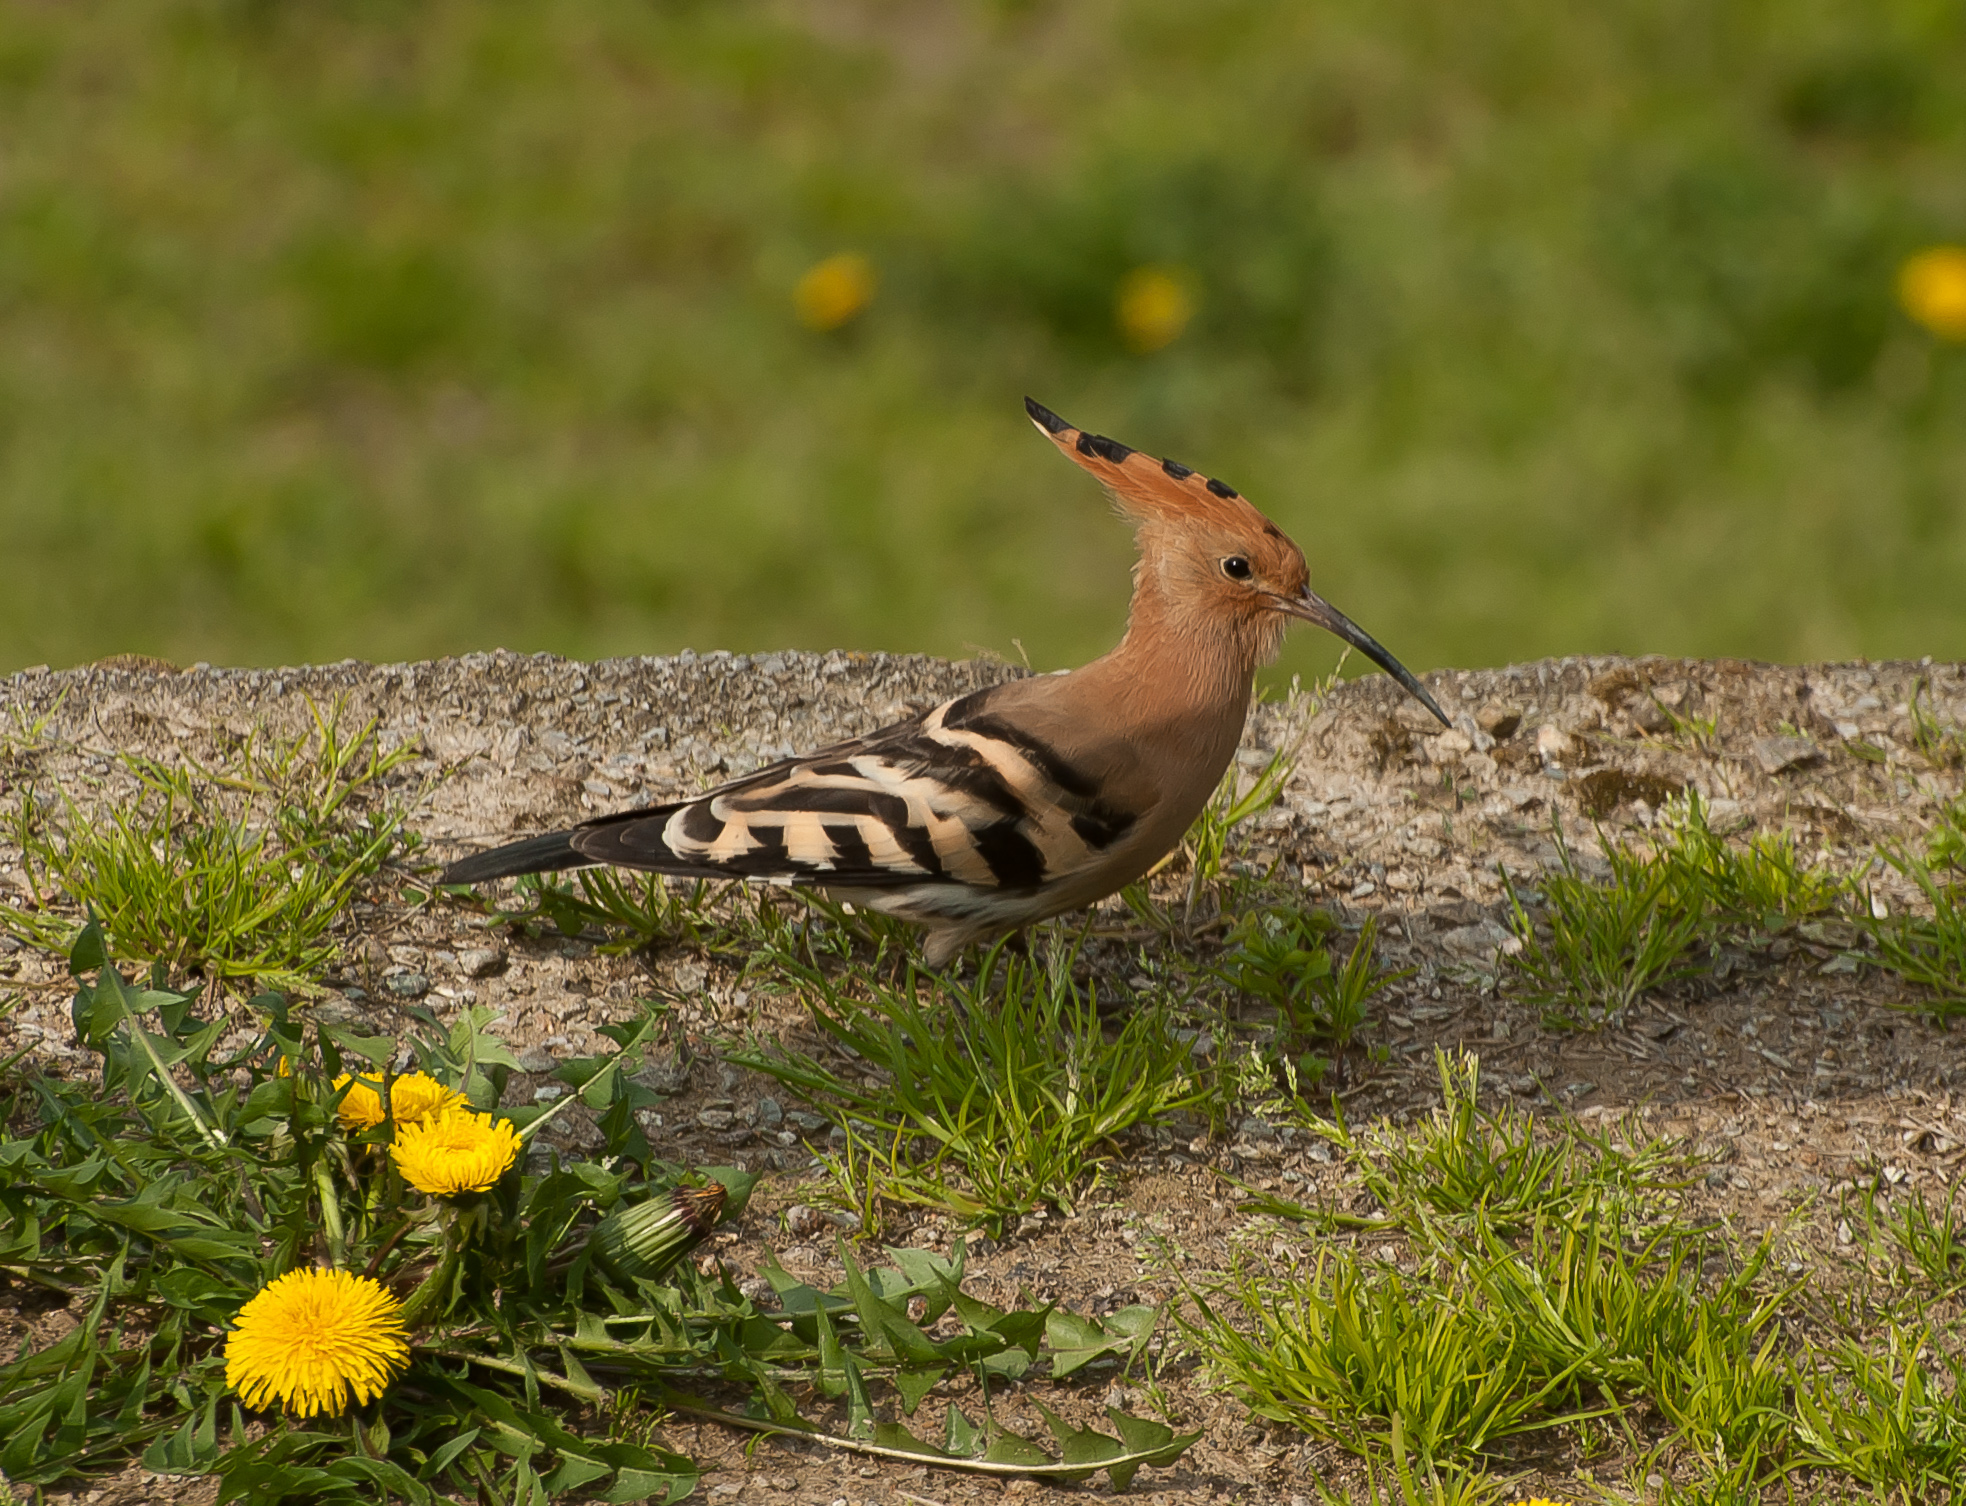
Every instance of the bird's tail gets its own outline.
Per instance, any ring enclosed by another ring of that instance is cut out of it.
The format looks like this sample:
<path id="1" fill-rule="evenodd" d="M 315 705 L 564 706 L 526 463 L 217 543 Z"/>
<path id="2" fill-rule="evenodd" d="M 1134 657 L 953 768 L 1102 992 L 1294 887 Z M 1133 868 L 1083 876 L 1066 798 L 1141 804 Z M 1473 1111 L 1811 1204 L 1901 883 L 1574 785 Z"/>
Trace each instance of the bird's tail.
<path id="1" fill-rule="evenodd" d="M 572 842 L 576 828 L 525 839 L 466 857 L 448 866 L 438 881 L 444 885 L 472 884 L 502 878 L 591 866 L 595 861 L 577 851 Z"/>

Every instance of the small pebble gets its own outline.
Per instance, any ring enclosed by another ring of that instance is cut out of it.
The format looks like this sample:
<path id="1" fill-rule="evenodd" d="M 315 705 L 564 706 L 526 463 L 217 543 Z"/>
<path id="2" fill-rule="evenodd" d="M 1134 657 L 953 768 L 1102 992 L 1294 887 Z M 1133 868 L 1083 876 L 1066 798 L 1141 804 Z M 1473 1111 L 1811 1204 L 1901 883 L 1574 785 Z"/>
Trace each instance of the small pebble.
<path id="1" fill-rule="evenodd" d="M 1536 752 L 1545 763 L 1561 764 L 1575 748 L 1571 738 L 1553 724 L 1546 724 L 1537 730 L 1536 741 Z"/>
<path id="2" fill-rule="evenodd" d="M 785 1221 L 788 1232 L 801 1239 L 809 1239 L 825 1230 L 827 1226 L 826 1218 L 816 1209 L 806 1204 L 795 1204 L 786 1210 Z"/>
<path id="3" fill-rule="evenodd" d="M 459 970 L 464 976 L 476 979 L 487 977 L 500 969 L 506 960 L 503 951 L 491 948 L 472 948 L 458 953 L 457 962 Z"/>
<path id="4" fill-rule="evenodd" d="M 1758 739 L 1751 745 L 1751 751 L 1756 762 L 1765 774 L 1772 776 L 1791 769 L 1819 762 L 1823 759 L 1820 750 L 1807 739 L 1783 736 L 1771 736 Z"/>

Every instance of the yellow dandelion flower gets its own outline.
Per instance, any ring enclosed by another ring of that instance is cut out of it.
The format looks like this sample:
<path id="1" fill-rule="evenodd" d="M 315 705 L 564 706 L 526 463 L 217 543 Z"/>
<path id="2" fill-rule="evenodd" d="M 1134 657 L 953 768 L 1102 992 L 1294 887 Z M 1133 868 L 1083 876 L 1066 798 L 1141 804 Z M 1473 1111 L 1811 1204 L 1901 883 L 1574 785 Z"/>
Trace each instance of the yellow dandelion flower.
<path id="1" fill-rule="evenodd" d="M 276 1279 L 243 1305 L 226 1340 L 226 1380 L 250 1408 L 266 1408 L 277 1402 L 295 1416 L 342 1415 L 350 1392 L 363 1404 L 380 1395 L 408 1363 L 409 1349 L 396 1299 L 374 1279 L 334 1270 L 296 1269 Z"/>
<path id="2" fill-rule="evenodd" d="M 823 332 L 838 329 L 860 314 L 872 300 L 879 280 L 869 259 L 856 253 L 840 253 L 817 263 L 800 278 L 794 290 L 794 307 L 799 321 L 811 329 Z"/>
<path id="3" fill-rule="evenodd" d="M 510 1121 L 454 1107 L 435 1117 L 415 1122 L 399 1122 L 390 1153 L 405 1180 L 425 1194 L 444 1197 L 490 1189 L 519 1156 L 522 1141 Z"/>
<path id="4" fill-rule="evenodd" d="M 390 1102 L 398 1125 L 429 1119 L 465 1102 L 463 1095 L 447 1088 L 426 1074 L 418 1072 L 395 1077 L 390 1084 Z M 338 1114 L 343 1126 L 353 1131 L 372 1129 L 380 1125 L 386 1117 L 376 1079 L 360 1079 L 344 1074 L 335 1079 L 336 1090 L 352 1083 L 339 1105 Z"/>
<path id="5" fill-rule="evenodd" d="M 1146 265 L 1128 273 L 1119 285 L 1115 308 L 1117 326 L 1131 349 L 1144 354 L 1163 348 L 1182 334 L 1196 310 L 1188 278 L 1180 270 Z"/>
<path id="6" fill-rule="evenodd" d="M 1898 271 L 1897 288 L 1900 303 L 1909 316 L 1934 334 L 1949 341 L 1966 341 L 1966 247 L 1947 245 L 1929 248 L 1908 258 Z"/>

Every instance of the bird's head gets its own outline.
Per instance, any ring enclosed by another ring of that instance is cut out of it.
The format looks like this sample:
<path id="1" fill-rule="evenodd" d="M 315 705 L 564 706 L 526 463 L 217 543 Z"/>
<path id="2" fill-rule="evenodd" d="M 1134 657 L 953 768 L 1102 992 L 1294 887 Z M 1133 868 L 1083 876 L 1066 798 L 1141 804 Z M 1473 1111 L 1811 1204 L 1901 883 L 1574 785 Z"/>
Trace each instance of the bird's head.
<path id="1" fill-rule="evenodd" d="M 1027 413 L 1060 450 L 1104 484 L 1120 512 L 1135 523 L 1142 556 L 1139 571 L 1152 574 L 1165 597 L 1189 613 L 1223 625 L 1254 664 L 1273 659 L 1290 618 L 1315 623 L 1368 655 L 1445 725 L 1449 720 L 1418 680 L 1375 639 L 1310 589 L 1308 568 L 1301 550 L 1280 529 L 1231 487 L 1172 461 L 1154 459 L 1106 437 L 1079 430 L 1027 397 Z"/>

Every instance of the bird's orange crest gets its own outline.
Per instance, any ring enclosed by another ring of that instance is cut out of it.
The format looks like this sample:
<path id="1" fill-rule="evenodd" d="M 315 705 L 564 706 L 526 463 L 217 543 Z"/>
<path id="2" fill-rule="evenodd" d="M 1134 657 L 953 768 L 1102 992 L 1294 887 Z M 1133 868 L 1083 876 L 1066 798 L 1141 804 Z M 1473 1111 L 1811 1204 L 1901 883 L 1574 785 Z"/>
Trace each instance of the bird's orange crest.
<path id="1" fill-rule="evenodd" d="M 1066 456 L 1100 480 L 1124 515 L 1140 523 L 1201 523 L 1221 526 L 1254 525 L 1275 534 L 1274 525 L 1226 483 L 1201 474 L 1173 460 L 1156 459 L 1109 438 L 1079 430 L 1047 408 L 1027 397 L 1025 403 L 1028 415 Z"/>

